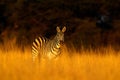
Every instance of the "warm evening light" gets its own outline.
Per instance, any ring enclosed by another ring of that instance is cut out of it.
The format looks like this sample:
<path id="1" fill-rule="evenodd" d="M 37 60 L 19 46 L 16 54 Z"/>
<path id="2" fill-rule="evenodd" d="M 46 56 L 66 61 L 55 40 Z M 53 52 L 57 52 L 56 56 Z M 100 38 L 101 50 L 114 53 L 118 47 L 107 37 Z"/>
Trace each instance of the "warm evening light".
<path id="1" fill-rule="evenodd" d="M 0 80 L 120 80 L 120 9 L 120 0 L 0 0 Z"/>

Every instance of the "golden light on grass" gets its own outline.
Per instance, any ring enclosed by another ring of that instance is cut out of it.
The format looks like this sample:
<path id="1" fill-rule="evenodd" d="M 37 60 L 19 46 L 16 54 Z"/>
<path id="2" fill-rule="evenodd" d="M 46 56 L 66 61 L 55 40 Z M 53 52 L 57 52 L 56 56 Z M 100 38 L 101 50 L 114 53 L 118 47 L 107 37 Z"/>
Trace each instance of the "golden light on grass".
<path id="1" fill-rule="evenodd" d="M 77 52 L 74 50 L 68 51 L 67 48 L 64 48 L 62 54 L 57 59 L 49 61 L 48 60 L 44 60 L 33 62 L 32 61 L 31 49 L 28 48 L 23 52 L 18 49 L 8 50 L 10 51 L 6 52 L 1 49 L 0 52 L 0 80 L 120 80 L 120 55 L 113 55 L 116 53 L 113 49 L 109 48 L 107 49 L 106 47 L 106 53 L 108 53 L 109 54 L 101 55 L 100 54 L 103 51 L 97 51 L 91 50 L 87 51 L 83 50 L 79 52 Z M 99 55 L 96 55 L 97 52 Z M 117 53 L 120 54 L 120 52 Z"/>

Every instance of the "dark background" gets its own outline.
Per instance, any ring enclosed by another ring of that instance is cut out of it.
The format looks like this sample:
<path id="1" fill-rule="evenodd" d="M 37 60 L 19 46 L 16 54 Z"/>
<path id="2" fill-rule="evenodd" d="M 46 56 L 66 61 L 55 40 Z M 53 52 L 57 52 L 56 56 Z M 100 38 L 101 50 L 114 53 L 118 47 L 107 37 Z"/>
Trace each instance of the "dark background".
<path id="1" fill-rule="evenodd" d="M 76 49 L 80 49 L 81 45 L 85 47 L 86 48 L 90 47 L 93 48 L 97 48 L 101 46 L 106 46 L 111 45 L 116 48 L 114 49 L 119 49 L 120 43 L 120 1 L 118 0 L 1 0 L 0 3 L 0 43 L 4 45 L 7 42 L 12 43 L 11 40 L 15 38 L 16 39 L 15 43 L 19 46 L 26 47 L 24 46 L 31 45 L 33 40 L 38 36 L 41 35 L 46 37 L 49 38 L 55 35 L 56 33 L 56 26 L 60 26 L 61 27 L 66 26 L 67 27 L 67 31 L 65 33 L 65 43 L 69 46 L 71 43 Z M 105 15 L 109 15 L 110 19 L 110 21 L 108 24 L 113 28 L 105 28 L 98 24 L 98 26 L 96 23 L 98 19 L 99 15 L 101 15 L 101 14 Z"/>

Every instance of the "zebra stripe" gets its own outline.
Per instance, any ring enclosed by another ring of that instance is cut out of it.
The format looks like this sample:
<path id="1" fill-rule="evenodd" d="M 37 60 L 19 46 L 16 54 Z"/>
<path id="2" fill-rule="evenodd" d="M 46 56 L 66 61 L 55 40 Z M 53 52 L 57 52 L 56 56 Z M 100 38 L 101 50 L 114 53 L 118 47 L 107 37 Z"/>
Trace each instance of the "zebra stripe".
<path id="1" fill-rule="evenodd" d="M 47 41 L 47 39 L 43 37 L 39 37 L 35 39 L 32 46 L 32 53 L 33 57 L 32 55 L 33 59 L 34 61 L 35 59 L 40 53 L 40 51 L 42 51 L 43 44 L 44 45 Z"/>
<path id="2" fill-rule="evenodd" d="M 66 31 L 66 27 L 64 27 L 61 31 L 59 27 L 56 28 L 57 32 L 56 36 L 52 39 L 50 40 L 49 38 L 49 40 L 43 37 L 39 37 L 35 39 L 32 46 L 32 50 L 33 60 L 36 60 L 34 59 L 38 57 L 36 56 L 41 57 L 42 57 L 50 59 L 57 57 L 61 52 L 61 45 L 64 41 L 64 32 Z"/>

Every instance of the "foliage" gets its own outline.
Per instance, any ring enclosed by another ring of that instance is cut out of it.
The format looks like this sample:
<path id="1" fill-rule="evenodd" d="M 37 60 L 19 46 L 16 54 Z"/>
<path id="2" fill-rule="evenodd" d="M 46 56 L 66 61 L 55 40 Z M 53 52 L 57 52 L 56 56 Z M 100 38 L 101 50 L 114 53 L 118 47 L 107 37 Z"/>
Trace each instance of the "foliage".
<path id="1" fill-rule="evenodd" d="M 86 46 L 98 46 L 104 42 L 102 39 L 100 29 L 96 27 L 96 17 L 100 11 L 100 10 L 105 11 L 110 13 L 114 23 L 113 24 L 115 29 L 108 32 L 107 40 L 108 44 L 117 45 L 115 44 L 119 45 L 119 41 L 118 41 L 120 36 L 119 35 L 119 17 L 120 19 L 119 10 L 120 6 L 119 5 L 120 2 L 118 1 L 108 0 L 110 1 L 103 0 L 99 1 L 93 0 L 79 0 L 73 1 L 75 0 L 69 0 L 69 2 L 64 0 L 13 0 L 9 1 L 7 0 L 3 0 L 1 1 L 0 2 L 0 12 L 1 10 L 0 17 L 0 41 L 5 43 L 3 36 L 13 36 L 16 38 L 16 43 L 23 45 L 26 44 L 31 44 L 31 43 L 36 36 L 42 35 L 46 37 L 50 37 L 57 32 L 55 30 L 56 26 L 67 26 L 67 31 L 65 35 L 67 43 L 68 42 L 72 42 L 77 47 L 81 44 L 85 45 Z M 5 31 L 6 32 L 8 32 L 4 35 L 3 35 Z M 106 34 L 105 32 L 103 35 Z"/>
<path id="2" fill-rule="evenodd" d="M 92 50 L 89 51 L 85 50 L 81 50 L 81 52 L 76 52 L 74 49 L 70 51 L 67 50 L 67 48 L 63 48 L 63 52 L 62 53 L 57 59 L 53 60 L 44 60 L 33 62 L 32 63 L 31 50 L 28 48 L 26 48 L 24 53 L 20 50 L 15 48 L 12 50 L 8 50 L 10 51 L 6 52 L 0 48 L 0 79 L 3 80 L 19 80 L 17 79 L 24 80 L 31 80 L 29 79 L 36 80 L 75 80 L 81 80 L 79 79 L 86 80 L 119 80 L 120 78 L 120 55 L 115 55 L 116 52 L 111 48 L 101 49 L 100 51 L 100 49 L 96 51 Z M 105 55 L 101 55 L 101 53 L 105 53 Z M 118 54 L 120 53 L 119 51 Z"/>

